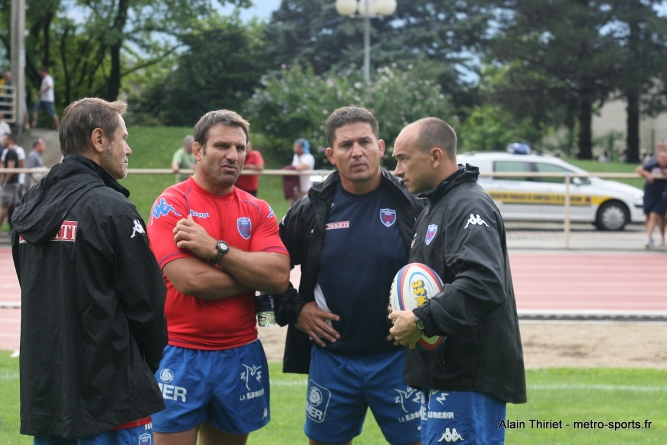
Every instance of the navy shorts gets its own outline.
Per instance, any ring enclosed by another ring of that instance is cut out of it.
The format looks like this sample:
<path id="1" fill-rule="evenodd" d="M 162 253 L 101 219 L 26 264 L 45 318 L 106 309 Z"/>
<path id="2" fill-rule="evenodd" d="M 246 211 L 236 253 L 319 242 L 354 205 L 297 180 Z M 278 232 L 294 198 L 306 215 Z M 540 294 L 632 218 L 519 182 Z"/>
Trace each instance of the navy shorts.
<path id="1" fill-rule="evenodd" d="M 367 409 L 370 408 L 386 440 L 393 445 L 411 444 L 420 440 L 420 422 L 421 392 L 405 385 L 402 377 L 406 353 L 405 348 L 364 356 L 349 356 L 333 354 L 321 348 L 314 346 L 312 352 L 307 396 L 306 415 L 304 430 L 307 437 L 317 441 L 329 443 L 346 443 L 361 433 Z"/>
<path id="2" fill-rule="evenodd" d="M 127 429 L 111 430 L 94 435 L 76 439 L 67 439 L 57 435 L 39 436 L 34 437 L 33 445 L 138 445 L 153 445 L 153 435 L 151 423 Z"/>
<path id="3" fill-rule="evenodd" d="M 644 193 L 643 206 L 644 214 L 648 215 L 651 213 L 655 213 L 659 215 L 665 215 L 667 208 L 667 189 L 663 190 L 645 189 Z"/>
<path id="4" fill-rule="evenodd" d="M 423 445 L 440 445 L 444 443 L 460 443 L 470 445 L 499 445 L 504 444 L 504 428 L 499 428 L 500 422 L 506 415 L 506 405 L 504 401 L 485 393 L 469 391 L 458 391 L 424 390 L 422 399 L 421 438 Z"/>
<path id="5" fill-rule="evenodd" d="M 161 433 L 173 433 L 187 431 L 205 422 L 222 431 L 235 434 L 246 434 L 265 426 L 270 420 L 269 402 L 270 396 L 268 366 L 263 348 L 259 339 L 247 345 L 230 349 L 213 351 L 189 349 L 168 345 L 156 375 L 167 409 L 152 416 L 155 431 Z"/>
<path id="6" fill-rule="evenodd" d="M 36 112 L 43 110 L 51 117 L 55 117 L 55 110 L 54 103 L 49 101 L 39 101 L 35 106 L 33 111 Z"/>

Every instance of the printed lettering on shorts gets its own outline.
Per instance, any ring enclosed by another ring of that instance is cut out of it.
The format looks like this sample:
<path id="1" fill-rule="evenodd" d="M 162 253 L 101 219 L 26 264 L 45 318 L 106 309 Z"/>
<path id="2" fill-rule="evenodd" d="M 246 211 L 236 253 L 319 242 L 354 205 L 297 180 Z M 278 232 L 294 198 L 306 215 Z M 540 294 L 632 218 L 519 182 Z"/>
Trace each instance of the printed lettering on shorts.
<path id="1" fill-rule="evenodd" d="M 308 395 L 306 411 L 308 417 L 314 422 L 321 423 L 325 420 L 327 410 L 331 397 L 331 391 L 318 384 L 312 380 L 309 380 Z"/>
<path id="2" fill-rule="evenodd" d="M 407 386 L 405 390 L 394 389 L 398 394 L 394 400 L 396 404 L 400 404 L 402 410 L 405 414 L 397 419 L 399 423 L 402 423 L 421 418 L 421 410 L 422 392 L 414 388 Z"/>
<path id="3" fill-rule="evenodd" d="M 262 382 L 262 366 L 258 366 L 254 365 L 250 366 L 243 364 L 242 365 L 246 370 L 239 375 L 241 379 L 245 384 L 246 392 L 240 395 L 240 401 L 248 400 L 263 396 L 265 391 Z"/>
<path id="4" fill-rule="evenodd" d="M 180 401 L 186 404 L 187 400 L 187 389 L 176 385 L 171 385 L 175 378 L 174 373 L 169 369 L 165 368 L 160 371 L 159 377 L 161 381 L 157 383 L 165 400 L 169 400 Z"/>

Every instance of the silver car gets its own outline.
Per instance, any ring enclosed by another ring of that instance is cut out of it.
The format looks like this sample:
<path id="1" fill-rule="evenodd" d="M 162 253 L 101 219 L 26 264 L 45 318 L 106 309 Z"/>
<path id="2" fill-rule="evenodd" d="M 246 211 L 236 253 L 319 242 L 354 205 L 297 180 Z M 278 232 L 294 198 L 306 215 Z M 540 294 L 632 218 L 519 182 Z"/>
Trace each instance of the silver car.
<path id="1" fill-rule="evenodd" d="M 480 174 L 493 172 L 512 173 L 516 172 L 517 176 L 507 177 L 485 177 L 480 175 L 479 182 L 494 200 L 505 220 L 510 221 L 564 221 L 565 184 L 564 178 L 548 177 L 525 177 L 521 173 L 587 173 L 586 171 L 553 156 L 529 154 L 525 155 L 498 152 L 461 153 L 456 158 L 459 164 L 467 163 L 480 168 Z M 570 220 L 574 222 L 589 222 L 594 224 L 601 230 L 623 230 L 628 222 L 644 222 L 642 207 L 643 201 L 643 191 L 630 185 L 595 177 L 583 178 L 576 178 L 571 179 L 570 196 Z"/>

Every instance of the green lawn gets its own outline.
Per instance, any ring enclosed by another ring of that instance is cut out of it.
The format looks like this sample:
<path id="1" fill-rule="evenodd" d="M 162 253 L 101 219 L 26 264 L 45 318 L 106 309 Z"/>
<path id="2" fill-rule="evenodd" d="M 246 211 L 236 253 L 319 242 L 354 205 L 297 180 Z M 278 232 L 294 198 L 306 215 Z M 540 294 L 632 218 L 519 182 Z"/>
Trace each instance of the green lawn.
<path id="1" fill-rule="evenodd" d="M 521 405 L 508 405 L 507 420 L 525 422 L 526 429 L 507 430 L 507 444 L 543 445 L 548 444 L 664 444 L 667 433 L 667 371 L 639 369 L 587 369 L 556 368 L 527 371 L 529 403 Z M 281 373 L 279 363 L 270 363 L 271 387 L 271 421 L 268 426 L 250 435 L 249 444 L 294 445 L 307 443 L 303 430 L 306 383 L 306 376 Z M 0 445 L 31 444 L 30 438 L 19 435 L 19 394 L 18 359 L 9 357 L 10 351 L 0 351 L 0 419 Z M 386 444 L 375 422 L 369 413 L 362 435 L 354 441 L 361 445 Z M 539 420 L 562 421 L 563 429 L 541 429 L 530 426 L 530 419 Z M 610 422 L 625 422 L 636 421 L 643 428 L 610 430 L 606 425 Z M 575 429 L 572 423 L 592 421 L 605 423 L 604 429 Z M 644 428 L 646 420 L 652 422 L 649 430 Z"/>

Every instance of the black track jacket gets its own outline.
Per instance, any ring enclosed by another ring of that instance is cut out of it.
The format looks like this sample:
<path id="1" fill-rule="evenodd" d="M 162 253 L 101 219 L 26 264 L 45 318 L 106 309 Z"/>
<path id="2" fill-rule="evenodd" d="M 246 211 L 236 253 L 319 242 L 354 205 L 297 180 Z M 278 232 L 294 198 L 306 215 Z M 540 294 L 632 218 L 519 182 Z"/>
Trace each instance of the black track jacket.
<path id="1" fill-rule="evenodd" d="M 69 155 L 28 192 L 13 215 L 12 247 L 15 267 L 21 286 L 21 343 L 20 368 L 21 433 L 29 435 L 60 435 L 71 438 L 93 435 L 162 410 L 165 406 L 153 372 L 158 368 L 167 340 L 166 321 L 163 312 L 166 290 L 161 271 L 149 247 L 144 224 L 134 206 L 127 198 L 130 193 L 93 161 L 78 155 Z"/>
<path id="2" fill-rule="evenodd" d="M 340 181 L 339 172 L 334 172 L 323 183 L 313 186 L 309 191 L 308 196 L 300 199 L 287 213 L 279 225 L 281 239 L 290 253 L 291 266 L 301 265 L 301 278 L 298 293 L 290 282 L 287 292 L 276 297 L 276 311 L 278 324 L 282 326 L 289 324 L 286 341 L 283 363 L 283 372 L 308 374 L 310 363 L 311 342 L 308 336 L 294 326 L 301 310 L 306 303 L 315 301 L 314 292 L 319 271 L 326 220 L 337 185 Z M 390 190 L 396 200 L 398 222 L 400 231 L 406 247 L 409 251 L 416 217 L 423 206 L 413 198 L 399 180 L 382 168 L 381 186 Z"/>
<path id="3" fill-rule="evenodd" d="M 504 224 L 499 211 L 488 194 L 477 184 L 478 168 L 466 165 L 444 180 L 436 189 L 420 196 L 430 202 L 418 218 L 414 243 L 410 253 L 410 262 L 426 263 L 437 272 L 445 284 L 443 290 L 413 312 L 423 320 L 426 336 L 442 335 L 448 338 L 437 350 L 427 352 L 409 349 L 404 374 L 406 383 L 415 387 L 454 391 L 478 391 L 493 395 L 507 402 L 518 403 L 526 402 L 525 372 L 516 306 L 509 263 Z"/>

